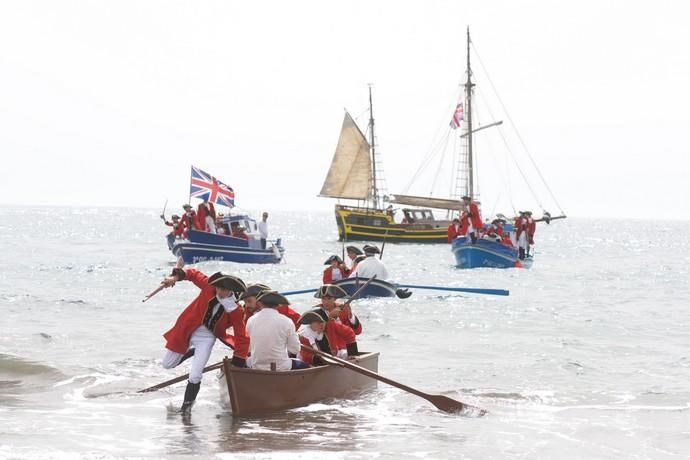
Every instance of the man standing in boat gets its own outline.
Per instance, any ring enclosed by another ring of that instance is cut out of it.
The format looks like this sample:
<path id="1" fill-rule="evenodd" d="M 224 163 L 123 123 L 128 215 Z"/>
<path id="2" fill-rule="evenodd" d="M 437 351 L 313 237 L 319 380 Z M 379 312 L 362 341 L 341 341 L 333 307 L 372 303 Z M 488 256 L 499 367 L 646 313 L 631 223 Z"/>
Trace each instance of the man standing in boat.
<path id="1" fill-rule="evenodd" d="M 354 246 L 348 246 L 344 249 L 346 249 L 347 256 L 349 260 L 349 261 L 348 265 L 351 271 L 354 268 L 355 264 L 355 260 L 358 256 L 363 255 L 363 253 L 358 247 Z"/>
<path id="2" fill-rule="evenodd" d="M 271 291 L 270 287 L 262 283 L 248 284 L 246 291 L 240 295 L 239 300 L 244 302 L 244 317 L 245 323 L 255 314 L 260 311 L 260 307 L 256 297 L 263 291 Z M 295 311 L 289 306 L 289 302 L 275 306 L 277 312 L 289 318 L 293 322 L 296 330 L 299 326 L 299 322 L 300 314 Z"/>
<path id="3" fill-rule="evenodd" d="M 165 278 L 161 284 L 171 288 L 176 282 L 187 280 L 195 284 L 201 291 L 179 316 L 174 326 L 164 334 L 167 350 L 162 362 L 163 367 L 167 369 L 175 367 L 189 357 L 193 357 L 192 363 L 181 412 L 186 413 L 190 411 L 199 391 L 204 369 L 210 357 L 216 338 L 234 349 L 232 364 L 239 367 L 245 367 L 249 349 L 249 338 L 246 332 L 242 309 L 235 300 L 247 289 L 242 280 L 234 276 L 220 272 L 215 273 L 210 277 L 195 269 L 174 268 L 171 275 Z M 226 330 L 232 326 L 234 336 L 227 335 Z"/>
<path id="4" fill-rule="evenodd" d="M 173 250 L 172 249 L 175 239 L 183 238 L 184 231 L 184 227 L 178 215 L 174 214 L 171 217 L 172 222 L 166 220 L 164 214 L 161 214 L 160 217 L 164 221 L 165 225 L 172 227 L 172 231 L 166 236 L 168 243 L 169 249 Z"/>
<path id="5" fill-rule="evenodd" d="M 529 254 L 529 245 L 531 240 L 533 242 L 534 229 L 535 225 L 532 219 L 530 217 L 532 212 L 526 211 L 519 211 L 519 216 L 515 219 L 514 226 L 516 233 L 516 241 L 518 249 L 518 258 L 523 261 Z M 529 235 L 531 230 L 531 236 Z"/>
<path id="6" fill-rule="evenodd" d="M 456 218 L 454 218 L 448 228 L 448 243 L 452 243 L 455 238 L 460 235 L 461 227 L 460 219 Z"/>
<path id="7" fill-rule="evenodd" d="M 472 198 L 466 195 L 462 197 L 464 203 L 465 209 L 462 214 L 461 219 L 462 228 L 460 236 L 468 236 L 471 240 L 472 244 L 475 244 L 479 236 L 479 233 L 482 229 L 483 225 L 478 205 L 472 199 Z"/>
<path id="8" fill-rule="evenodd" d="M 323 284 L 330 284 L 334 281 L 338 281 L 347 278 L 350 272 L 350 271 L 346 266 L 344 262 L 340 257 L 336 255 L 332 255 L 325 261 L 324 265 L 328 265 L 328 267 L 324 270 L 322 278 Z"/>
<path id="9" fill-rule="evenodd" d="M 376 254 L 381 254 L 379 248 L 374 245 L 365 245 L 363 248 L 365 256 L 365 259 L 358 263 L 356 267 L 350 275 L 350 278 L 357 277 L 369 279 L 376 275 L 377 279 L 385 281 L 389 279 L 389 275 L 387 269 L 380 259 L 376 258 Z"/>
<path id="10" fill-rule="evenodd" d="M 258 229 L 260 236 L 261 248 L 266 250 L 268 235 L 267 222 L 268 216 L 268 212 L 263 212 L 262 216 L 262 220 L 258 223 Z"/>
<path id="11" fill-rule="evenodd" d="M 279 305 L 288 305 L 289 301 L 277 292 L 270 290 L 262 290 L 255 298 L 261 310 L 247 321 L 247 331 L 250 338 L 251 356 L 249 360 L 250 367 L 257 369 L 282 371 L 307 368 L 309 365 L 298 359 L 291 359 L 288 355 L 296 356 L 300 350 L 300 342 L 293 322 L 276 310 Z"/>

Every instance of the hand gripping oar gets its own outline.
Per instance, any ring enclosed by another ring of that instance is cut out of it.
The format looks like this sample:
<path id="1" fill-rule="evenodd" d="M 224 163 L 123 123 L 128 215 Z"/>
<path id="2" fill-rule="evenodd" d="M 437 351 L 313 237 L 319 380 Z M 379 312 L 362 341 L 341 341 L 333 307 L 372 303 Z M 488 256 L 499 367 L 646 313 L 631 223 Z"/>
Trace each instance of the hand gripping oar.
<path id="1" fill-rule="evenodd" d="M 171 385 L 189 379 L 189 373 L 184 375 L 180 376 L 162 383 L 153 386 L 142 390 L 137 391 L 137 393 L 153 392 Z M 222 367 L 223 363 L 219 362 L 204 368 L 202 374 L 218 368 Z"/>
<path id="2" fill-rule="evenodd" d="M 471 288 L 450 287 L 440 286 L 411 285 L 405 284 L 401 284 L 397 287 L 404 288 L 423 289 L 434 290 L 471 293 L 504 296 L 509 296 L 509 290 L 495 289 Z"/>
<path id="3" fill-rule="evenodd" d="M 338 365 L 346 368 L 350 370 L 398 388 L 427 400 L 440 410 L 451 413 L 466 412 L 470 412 L 475 413 L 480 416 L 485 414 L 486 411 L 471 405 L 458 401 L 446 396 L 428 394 L 383 376 L 377 373 L 350 362 L 331 355 L 305 345 L 301 345 L 302 349 L 319 356 L 327 362 L 334 362 Z"/>

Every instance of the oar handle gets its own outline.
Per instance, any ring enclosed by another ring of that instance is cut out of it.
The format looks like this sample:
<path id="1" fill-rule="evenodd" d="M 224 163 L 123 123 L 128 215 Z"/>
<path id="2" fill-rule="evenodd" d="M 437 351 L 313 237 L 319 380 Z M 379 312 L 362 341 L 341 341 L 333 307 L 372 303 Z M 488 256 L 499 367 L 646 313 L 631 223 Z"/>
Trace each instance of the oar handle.
<path id="1" fill-rule="evenodd" d="M 145 297 L 142 301 L 143 302 L 145 302 L 157 294 L 157 293 L 166 288 L 166 286 L 162 284 L 159 287 L 146 296 Z"/>

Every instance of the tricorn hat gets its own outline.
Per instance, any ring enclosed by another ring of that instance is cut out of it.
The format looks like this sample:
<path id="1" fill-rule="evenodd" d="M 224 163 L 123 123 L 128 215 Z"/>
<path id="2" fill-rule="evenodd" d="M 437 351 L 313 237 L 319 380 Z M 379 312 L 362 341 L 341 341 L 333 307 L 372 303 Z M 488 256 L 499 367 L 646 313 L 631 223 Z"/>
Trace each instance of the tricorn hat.
<path id="1" fill-rule="evenodd" d="M 174 213 L 171 217 L 173 220 L 180 219 L 180 216 L 179 216 L 175 214 Z"/>
<path id="2" fill-rule="evenodd" d="M 211 285 L 215 287 L 219 287 L 231 290 L 237 294 L 240 294 L 246 291 L 246 286 L 244 282 L 238 277 L 221 272 L 217 272 L 209 277 L 208 282 Z"/>
<path id="3" fill-rule="evenodd" d="M 183 207 L 183 209 L 190 209 L 193 207 L 189 204 L 185 204 L 181 207 Z"/>
<path id="4" fill-rule="evenodd" d="M 471 200 L 471 197 L 467 195 L 465 195 L 460 198 L 463 200 Z"/>
<path id="5" fill-rule="evenodd" d="M 358 247 L 354 246 L 347 246 L 346 249 L 347 252 L 352 252 L 358 255 L 359 255 L 363 254 L 361 250 Z"/>
<path id="6" fill-rule="evenodd" d="M 262 290 L 257 296 L 257 301 L 265 306 L 274 308 L 280 305 L 288 305 L 289 303 L 288 299 L 284 296 L 274 290 Z"/>
<path id="7" fill-rule="evenodd" d="M 313 311 L 307 311 L 300 317 L 299 322 L 300 324 L 307 325 L 315 322 L 319 322 L 321 323 L 325 322 L 324 318 L 320 315 L 317 313 Z"/>
<path id="8" fill-rule="evenodd" d="M 524 215 L 525 214 L 529 216 L 533 215 L 532 214 L 532 211 L 524 211 Z"/>
<path id="9" fill-rule="evenodd" d="M 270 287 L 264 284 L 260 283 L 255 283 L 247 286 L 246 291 L 239 296 L 239 300 L 244 300 L 250 297 L 255 297 L 262 291 L 266 290 L 270 290 Z"/>
<path id="10" fill-rule="evenodd" d="M 330 284 L 323 284 L 317 291 L 314 295 L 315 298 L 322 298 L 326 296 L 337 298 L 342 298 L 348 295 L 346 291 L 340 287 L 336 285 Z"/>
<path id="11" fill-rule="evenodd" d="M 372 254 L 379 254 L 380 252 L 379 248 L 377 246 L 373 245 L 367 245 L 364 245 L 363 249 L 365 254 L 369 255 Z"/>
<path id="12" fill-rule="evenodd" d="M 363 255 L 358 255 L 354 260 L 355 263 L 358 263 L 366 259 L 367 258 Z"/>
<path id="13" fill-rule="evenodd" d="M 333 261 L 337 261 L 340 264 L 344 263 L 343 262 L 341 258 L 339 256 L 335 255 L 331 255 L 325 262 L 324 265 L 330 265 Z"/>

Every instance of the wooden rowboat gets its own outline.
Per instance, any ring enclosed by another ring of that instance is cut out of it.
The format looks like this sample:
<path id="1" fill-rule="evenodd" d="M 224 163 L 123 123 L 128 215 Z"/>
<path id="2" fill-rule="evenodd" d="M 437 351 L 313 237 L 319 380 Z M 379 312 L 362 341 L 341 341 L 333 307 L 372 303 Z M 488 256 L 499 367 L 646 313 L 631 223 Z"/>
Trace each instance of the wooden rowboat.
<path id="1" fill-rule="evenodd" d="M 330 398 L 346 398 L 376 387 L 378 381 L 335 364 L 320 366 L 302 370 L 282 371 L 271 371 L 233 367 L 229 359 L 225 358 L 219 375 L 221 403 L 226 407 L 231 407 L 233 417 L 255 416 L 304 406 Z M 363 353 L 349 361 L 377 373 L 379 353 Z"/>

